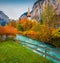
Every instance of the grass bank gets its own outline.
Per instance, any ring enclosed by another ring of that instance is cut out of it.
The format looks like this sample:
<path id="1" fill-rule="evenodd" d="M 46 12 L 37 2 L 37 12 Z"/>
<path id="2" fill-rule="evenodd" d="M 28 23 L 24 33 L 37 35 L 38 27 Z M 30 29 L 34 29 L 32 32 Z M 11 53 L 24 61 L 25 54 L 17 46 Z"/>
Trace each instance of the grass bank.
<path id="1" fill-rule="evenodd" d="M 12 40 L 6 40 L 8 41 L 0 42 L 0 63 L 45 63 L 44 58 L 35 53 L 31 51 L 25 47 L 19 45 L 19 44 Z M 46 63 L 54 63 L 52 62 L 51 61 L 46 59 Z"/>

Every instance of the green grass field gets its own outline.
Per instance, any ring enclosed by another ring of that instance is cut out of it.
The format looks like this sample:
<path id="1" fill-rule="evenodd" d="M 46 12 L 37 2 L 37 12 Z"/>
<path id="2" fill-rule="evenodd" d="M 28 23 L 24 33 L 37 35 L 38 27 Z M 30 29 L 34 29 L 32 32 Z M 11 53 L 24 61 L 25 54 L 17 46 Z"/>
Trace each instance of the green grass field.
<path id="1" fill-rule="evenodd" d="M 33 52 L 28 49 L 27 48 L 20 45 L 16 42 L 15 42 L 12 40 L 6 40 L 8 41 L 0 42 L 0 63 L 2 63 L 54 63 L 48 60 L 46 60 L 46 62 L 44 60 L 44 58 Z"/>

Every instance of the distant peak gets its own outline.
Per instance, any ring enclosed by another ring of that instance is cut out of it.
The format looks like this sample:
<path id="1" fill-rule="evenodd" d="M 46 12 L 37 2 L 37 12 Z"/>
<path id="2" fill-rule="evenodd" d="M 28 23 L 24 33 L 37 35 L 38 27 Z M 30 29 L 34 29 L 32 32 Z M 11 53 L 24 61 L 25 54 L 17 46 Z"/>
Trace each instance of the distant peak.
<path id="1" fill-rule="evenodd" d="M 0 13 L 2 13 L 4 12 L 0 10 Z"/>

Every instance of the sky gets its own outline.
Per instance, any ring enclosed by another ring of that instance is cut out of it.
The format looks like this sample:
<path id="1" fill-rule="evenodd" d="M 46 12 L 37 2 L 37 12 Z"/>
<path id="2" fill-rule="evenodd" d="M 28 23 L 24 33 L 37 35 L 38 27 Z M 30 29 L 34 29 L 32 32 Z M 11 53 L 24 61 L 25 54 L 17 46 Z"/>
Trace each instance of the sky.
<path id="1" fill-rule="evenodd" d="M 17 18 L 18 20 L 21 15 L 22 13 L 23 15 L 23 13 L 28 11 L 28 9 L 29 7 L 31 12 L 33 5 L 34 4 L 36 0 L 0 0 L 0 10 L 4 12 L 10 19 L 15 19 L 16 20 Z"/>

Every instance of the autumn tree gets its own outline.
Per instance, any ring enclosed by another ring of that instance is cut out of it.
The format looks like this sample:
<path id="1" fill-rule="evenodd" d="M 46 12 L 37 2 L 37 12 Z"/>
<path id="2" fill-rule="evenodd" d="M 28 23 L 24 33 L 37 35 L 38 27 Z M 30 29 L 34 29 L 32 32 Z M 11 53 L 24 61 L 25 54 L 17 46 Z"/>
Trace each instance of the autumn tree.
<path id="1" fill-rule="evenodd" d="M 53 17 L 56 13 L 54 10 L 52 5 L 48 6 L 44 9 L 46 10 L 43 10 L 43 11 L 40 17 L 41 17 L 41 21 L 44 21 L 42 22 L 50 27 L 53 21 Z"/>
<path id="2" fill-rule="evenodd" d="M 4 31 L 6 36 L 12 35 L 13 36 L 17 34 L 18 32 L 19 31 L 15 28 L 11 26 L 8 26 L 8 25 L 4 27 L 5 31 Z"/>
<path id="3" fill-rule="evenodd" d="M 22 25 L 23 24 L 19 24 L 15 27 L 20 31 L 24 31 L 24 29 Z"/>
<path id="4" fill-rule="evenodd" d="M 26 16 L 25 18 L 22 18 L 20 22 L 20 24 L 17 24 L 22 26 L 24 31 L 30 30 L 34 25 L 36 23 L 31 20 L 28 20 Z"/>
<path id="5" fill-rule="evenodd" d="M 10 22 L 6 25 L 11 26 L 16 28 L 16 20 L 10 20 Z"/>

